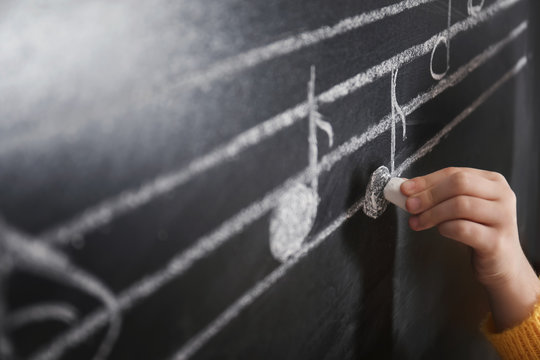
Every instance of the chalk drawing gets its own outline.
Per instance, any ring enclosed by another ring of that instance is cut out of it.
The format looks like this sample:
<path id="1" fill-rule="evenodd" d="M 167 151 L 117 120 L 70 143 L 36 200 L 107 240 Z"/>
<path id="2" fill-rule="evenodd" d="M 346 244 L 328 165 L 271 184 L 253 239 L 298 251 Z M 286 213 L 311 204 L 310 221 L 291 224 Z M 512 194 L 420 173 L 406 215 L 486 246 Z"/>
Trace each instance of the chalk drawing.
<path id="1" fill-rule="evenodd" d="M 201 331 L 185 343 L 179 351 L 170 358 L 176 360 L 185 360 L 190 358 L 208 342 L 212 338 L 219 333 L 244 310 L 253 303 L 279 280 L 283 278 L 291 268 L 315 249 L 347 220 L 354 215 L 357 211 L 361 209 L 364 202 L 364 198 L 363 197 L 344 213 L 337 217 L 334 221 L 318 234 L 291 258 L 276 269 L 244 294 Z M 429 150 L 425 150 L 421 149 L 410 158 L 411 160 L 402 164 L 401 171 L 405 170 L 416 161 L 430 151 L 432 147 L 439 143 L 440 139 L 454 127 L 462 121 L 481 105 L 498 89 L 505 83 L 519 73 L 523 68 L 526 63 L 526 58 L 522 57 L 515 66 L 487 90 L 480 95 L 476 100 L 445 128 L 429 141 Z"/>
<path id="2" fill-rule="evenodd" d="M 474 5 L 473 2 L 473 0 L 468 0 L 467 7 L 468 13 L 469 15 L 474 16 L 478 14 L 481 10 L 484 4 L 485 0 L 481 0 L 479 4 L 478 5 Z"/>
<path id="3" fill-rule="evenodd" d="M 63 254 L 41 241 L 31 239 L 7 225 L 4 221 L 0 219 L 0 290 L 0 312 L 5 321 L 0 324 L 0 358 L 10 359 L 16 356 L 8 338 L 8 332 L 15 327 L 47 319 L 64 320 L 69 322 L 76 314 L 71 308 L 62 306 L 58 304 L 40 305 L 24 309 L 10 316 L 7 314 L 5 302 L 5 283 L 10 273 L 16 270 L 28 272 L 40 277 L 44 277 L 64 285 L 76 288 L 99 299 L 106 308 L 106 312 L 110 326 L 94 358 L 96 360 L 105 360 L 112 349 L 120 330 L 121 320 L 117 302 L 113 294 L 97 279 L 76 266 Z"/>
<path id="4" fill-rule="evenodd" d="M 522 57 L 516 64 L 513 69 L 508 72 L 486 91 L 467 108 L 464 110 L 433 137 L 427 142 L 416 152 L 404 161 L 394 172 L 391 176 L 399 176 L 415 162 L 429 153 L 435 146 L 439 144 L 443 137 L 447 135 L 450 131 L 465 119 L 484 102 L 501 86 L 507 81 L 521 71 L 527 64 L 527 57 Z"/>
<path id="5" fill-rule="evenodd" d="M 336 24 L 329 26 L 324 26 L 314 30 L 306 31 L 248 51 L 221 61 L 206 69 L 193 73 L 182 79 L 177 80 L 173 87 L 168 91 L 178 88 L 184 89 L 187 85 L 202 88 L 207 88 L 213 81 L 232 76 L 239 72 L 256 66 L 262 63 L 291 53 L 346 33 L 414 8 L 418 6 L 436 1 L 437 0 L 407 0 L 394 4 L 390 5 L 341 20 Z"/>
<path id="6" fill-rule="evenodd" d="M 174 256 L 163 268 L 142 278 L 120 293 L 118 297 L 119 310 L 124 312 L 130 310 L 141 301 L 154 294 L 165 285 L 183 274 L 196 262 L 211 253 L 235 235 L 240 233 L 250 224 L 259 219 L 274 208 L 289 188 L 300 182 L 305 182 L 309 181 L 310 170 L 306 169 L 285 181 L 283 185 L 267 194 L 260 200 L 250 205 L 222 224 L 209 234 L 199 239 L 187 250 Z M 507 45 L 524 33 L 528 26 L 526 20 L 509 33 L 506 37 L 495 43 L 461 67 L 453 74 L 447 77 L 425 92 L 417 96 L 402 107 L 405 115 L 409 115 L 421 106 L 437 96 L 447 89 L 461 82 L 470 73 L 491 59 Z M 94 334 L 108 322 L 105 310 L 98 310 L 90 315 L 77 326 L 63 334 L 30 359 L 35 360 L 48 360 L 60 358 L 65 351 L 80 344 Z M 330 171 L 334 165 L 390 129 L 392 113 L 383 117 L 377 124 L 370 126 L 368 130 L 362 134 L 354 136 L 334 150 L 321 158 L 317 169 L 319 173 Z M 302 249 L 309 247 L 309 242 Z"/>
<path id="7" fill-rule="evenodd" d="M 388 206 L 388 202 L 385 197 L 384 191 L 385 187 L 391 179 L 390 172 L 386 166 L 379 166 L 372 174 L 367 186 L 364 198 L 365 200 L 362 205 L 363 212 L 368 216 L 375 219 L 382 215 Z"/>
<path id="8" fill-rule="evenodd" d="M 11 332 L 25 326 L 36 322 L 51 321 L 61 322 L 67 324 L 71 324 L 78 319 L 77 310 L 70 305 L 65 303 L 41 303 L 43 304 L 33 305 L 17 310 L 6 316 L 4 328 L 8 331 L 5 332 Z"/>
<path id="9" fill-rule="evenodd" d="M 401 121 L 403 130 L 402 135 L 403 140 L 407 139 L 406 138 L 406 117 L 402 109 L 399 105 L 397 101 L 396 92 L 396 86 L 398 73 L 399 69 L 394 69 L 391 74 L 391 112 L 392 116 L 391 123 L 391 171 L 395 170 L 394 169 L 395 159 L 396 135 L 396 116 L 398 116 Z"/>
<path id="10" fill-rule="evenodd" d="M 327 122 L 322 120 L 322 116 L 318 111 L 318 107 L 315 97 L 315 67 L 312 65 L 310 80 L 308 84 L 309 132 L 308 138 L 309 150 L 308 160 L 309 164 L 308 170 L 309 174 L 309 186 L 300 182 L 292 186 L 279 200 L 277 205 L 272 214 L 270 222 L 270 247 L 272 254 L 277 260 L 284 261 L 298 251 L 302 246 L 305 238 L 311 229 L 317 213 L 317 209 L 320 199 L 318 195 L 318 153 L 317 128 L 323 130 L 329 138 L 329 146 L 333 145 L 333 131 L 331 125 Z"/>
<path id="11" fill-rule="evenodd" d="M 335 24 L 323 26 L 319 28 L 299 33 L 283 39 L 247 51 L 222 60 L 207 67 L 191 73 L 186 76 L 177 76 L 180 74 L 184 75 L 182 61 L 174 63 L 175 58 L 171 59 L 170 74 L 166 77 L 172 79 L 170 83 L 158 88 L 153 87 L 144 93 L 134 106 L 150 108 L 157 106 L 177 106 L 178 92 L 184 92 L 191 87 L 203 89 L 210 88 L 212 82 L 224 78 L 229 78 L 243 71 L 278 57 L 283 56 L 358 29 L 362 27 L 437 0 L 404 0 L 404 1 L 347 18 L 341 20 Z M 69 122 L 59 127 L 57 123 L 48 124 L 44 123 L 36 124 L 35 129 L 22 133 L 11 139 L 6 139 L 0 143 L 0 155 L 16 150 L 25 144 L 33 144 L 54 141 L 60 139 L 69 139 L 80 134 L 81 123 Z M 171 11 L 182 11 L 182 6 L 168 10 Z"/>
<path id="12" fill-rule="evenodd" d="M 56 244 L 65 244 L 103 226 L 145 204 L 176 189 L 183 184 L 214 167 L 237 158 L 240 153 L 307 117 L 310 108 L 305 101 L 241 133 L 227 143 L 223 144 L 206 154 L 193 160 L 185 167 L 173 172 L 162 175 L 136 188 L 127 190 L 96 205 L 87 209 L 66 222 L 42 234 L 41 238 L 48 242 Z M 430 52 L 436 44 L 442 33 L 433 36 L 423 43 L 414 46 L 334 86 L 317 96 L 316 100 L 319 105 L 332 103 L 355 92 L 364 86 L 373 82 L 405 64 Z M 516 4 L 523 0 L 498 0 L 477 14 L 453 25 L 445 32 L 449 39 L 468 30 Z"/>
<path id="13" fill-rule="evenodd" d="M 430 64 L 430 72 L 433 79 L 437 80 L 441 80 L 448 72 L 450 68 L 450 41 L 451 35 L 450 37 L 448 33 L 451 26 L 451 8 L 452 10 L 451 0 L 449 0 L 448 3 L 447 29 L 446 32 L 439 36 L 431 53 Z M 433 61 L 435 52 L 440 44 L 444 44 L 446 48 L 446 67 L 444 71 L 440 73 L 435 72 L 433 69 Z"/>

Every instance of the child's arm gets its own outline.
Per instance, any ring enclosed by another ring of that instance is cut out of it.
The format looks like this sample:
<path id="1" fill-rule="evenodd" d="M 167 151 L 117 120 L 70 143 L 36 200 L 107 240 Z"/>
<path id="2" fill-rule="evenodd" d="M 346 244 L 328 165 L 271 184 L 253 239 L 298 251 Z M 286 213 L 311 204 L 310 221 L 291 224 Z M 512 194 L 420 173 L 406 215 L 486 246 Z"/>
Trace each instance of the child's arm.
<path id="1" fill-rule="evenodd" d="M 400 190 L 408 197 L 406 204 L 408 211 L 414 215 L 409 218 L 409 226 L 414 230 L 423 230 L 436 226 L 442 235 L 473 247 L 473 263 L 478 279 L 484 286 L 488 293 L 496 329 L 500 331 L 513 327 L 529 317 L 540 296 L 540 281 L 524 255 L 519 240 L 516 213 L 516 197 L 503 176 L 497 173 L 468 168 L 447 168 L 425 176 L 415 178 L 403 183 Z"/>

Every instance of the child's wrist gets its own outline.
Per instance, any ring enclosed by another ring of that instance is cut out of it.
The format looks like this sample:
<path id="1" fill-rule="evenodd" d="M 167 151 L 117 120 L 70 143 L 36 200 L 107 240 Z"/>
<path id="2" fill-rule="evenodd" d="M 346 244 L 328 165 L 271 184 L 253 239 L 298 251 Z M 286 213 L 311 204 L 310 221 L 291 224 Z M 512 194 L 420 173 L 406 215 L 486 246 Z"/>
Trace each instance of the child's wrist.
<path id="1" fill-rule="evenodd" d="M 518 325 L 529 317 L 540 298 L 540 281 L 528 263 L 527 267 L 515 275 L 509 277 L 508 283 L 504 284 L 498 284 L 496 287 L 486 288 L 489 295 L 495 326 L 498 331 L 502 331 L 514 327 Z"/>

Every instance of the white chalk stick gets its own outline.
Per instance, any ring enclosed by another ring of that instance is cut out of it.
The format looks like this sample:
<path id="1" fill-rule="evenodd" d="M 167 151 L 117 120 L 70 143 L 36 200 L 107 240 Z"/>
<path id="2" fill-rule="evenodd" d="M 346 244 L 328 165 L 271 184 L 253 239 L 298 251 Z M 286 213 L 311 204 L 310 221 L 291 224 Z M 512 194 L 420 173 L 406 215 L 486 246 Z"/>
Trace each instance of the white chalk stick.
<path id="1" fill-rule="evenodd" d="M 401 193 L 400 187 L 402 183 L 408 179 L 402 178 L 392 177 L 389 181 L 385 187 L 383 193 L 384 191 L 384 197 L 390 202 L 401 208 L 406 211 L 407 211 L 406 207 L 406 203 L 407 197 Z"/>

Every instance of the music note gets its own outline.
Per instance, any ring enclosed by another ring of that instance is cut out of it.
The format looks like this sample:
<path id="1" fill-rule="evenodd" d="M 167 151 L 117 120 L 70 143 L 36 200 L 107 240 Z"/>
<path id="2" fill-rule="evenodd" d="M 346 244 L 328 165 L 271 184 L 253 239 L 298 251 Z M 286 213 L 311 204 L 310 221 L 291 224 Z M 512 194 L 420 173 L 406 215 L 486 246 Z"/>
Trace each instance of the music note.
<path id="1" fill-rule="evenodd" d="M 6 296 L 4 288 L 10 274 L 16 270 L 20 270 L 50 279 L 64 285 L 79 289 L 101 301 L 107 310 L 109 321 L 109 327 L 93 360 L 103 360 L 107 358 L 119 333 L 121 325 L 120 313 L 116 299 L 110 290 L 97 279 L 76 266 L 63 254 L 41 241 L 30 239 L 10 227 L 0 218 L 0 321 L 0 349 L 0 359 L 12 359 L 16 357 L 15 351 L 9 340 L 8 334 L 18 327 L 28 325 L 35 322 L 48 320 L 68 322 L 76 317 L 76 313 L 70 308 L 57 304 L 50 305 L 44 304 L 30 306 L 18 311 L 12 315 L 7 314 L 5 307 Z"/>
<path id="2" fill-rule="evenodd" d="M 315 67 L 312 65 L 310 80 L 308 84 L 309 130 L 308 140 L 309 148 L 309 165 L 308 169 L 309 179 L 309 184 L 301 183 L 296 183 L 279 199 L 278 204 L 273 211 L 270 222 L 270 249 L 274 257 L 283 262 L 300 250 L 306 237 L 311 229 L 317 213 L 317 209 L 320 199 L 318 195 L 318 154 L 317 129 L 319 128 L 325 132 L 329 139 L 329 146 L 333 145 L 333 133 L 332 126 L 322 119 L 322 115 L 318 111 L 318 107 L 315 97 Z"/>
<path id="3" fill-rule="evenodd" d="M 396 130 L 395 131 L 396 123 L 396 115 L 399 116 L 402 123 L 403 128 L 402 135 L 402 139 L 405 140 L 406 138 L 406 118 L 404 113 L 397 101 L 396 93 L 396 89 L 397 79 L 399 69 L 394 69 L 391 74 L 391 162 L 391 173 L 393 173 L 395 168 L 395 162 Z"/>
<path id="4" fill-rule="evenodd" d="M 467 8 L 468 12 L 469 15 L 473 16 L 479 13 L 481 10 L 484 4 L 485 0 L 481 0 L 479 4 L 477 5 L 473 5 L 473 0 L 468 0 Z"/>
<path id="5" fill-rule="evenodd" d="M 441 80 L 448 72 L 450 68 L 450 50 L 449 29 L 451 25 L 451 0 L 448 1 L 448 7 L 447 28 L 443 35 L 439 36 L 435 44 L 431 53 L 430 64 L 430 70 L 432 78 L 436 80 Z M 446 69 L 442 72 L 438 73 L 433 70 L 433 63 L 434 55 L 440 44 L 444 44 L 446 48 Z M 469 0 L 469 4 L 472 4 L 472 0 Z"/>

